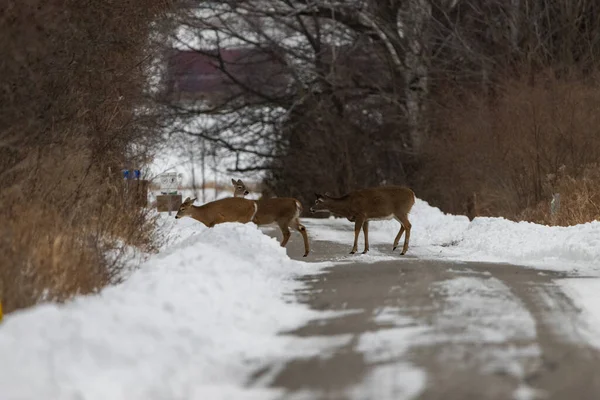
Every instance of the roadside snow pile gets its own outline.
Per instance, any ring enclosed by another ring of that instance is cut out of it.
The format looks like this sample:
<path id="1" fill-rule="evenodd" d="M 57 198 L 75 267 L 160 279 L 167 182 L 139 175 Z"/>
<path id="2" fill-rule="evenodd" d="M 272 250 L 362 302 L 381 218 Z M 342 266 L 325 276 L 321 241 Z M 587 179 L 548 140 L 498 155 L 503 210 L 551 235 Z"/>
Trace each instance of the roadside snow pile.
<path id="1" fill-rule="evenodd" d="M 600 271 L 600 222 L 594 222 L 568 227 L 553 227 L 526 222 L 515 222 L 500 218 L 479 217 L 470 222 L 467 217 L 446 214 L 418 198 L 409 216 L 412 226 L 409 255 L 467 261 L 505 262 L 528 266 L 557 270 L 566 270 L 597 275 Z M 353 224 L 344 219 L 312 221 L 323 229 L 315 238 L 319 240 L 332 240 L 351 245 L 353 240 Z M 370 223 L 369 237 L 371 244 L 385 244 L 391 246 L 395 236 L 399 230 L 400 224 L 394 220 Z M 349 229 L 346 236 L 327 229 L 327 225 Z M 363 236 L 359 236 L 359 250 L 361 249 Z M 404 236 L 399 243 L 401 247 Z"/>
<path id="2" fill-rule="evenodd" d="M 555 281 L 566 295 L 573 301 L 574 305 L 579 311 L 578 318 L 579 320 L 577 325 L 573 324 L 561 324 L 569 328 L 576 328 L 579 336 L 584 338 L 584 340 L 600 350 L 600 293 L 598 279 L 573 278 L 571 279 L 561 279 Z M 559 321 L 555 322 L 560 325 Z"/>
<path id="3" fill-rule="evenodd" d="M 582 269 L 581 272 L 588 273 L 599 271 L 600 265 L 600 222 L 594 222 L 568 227 L 554 227 L 525 222 L 516 222 L 501 218 L 479 217 L 470 222 L 467 217 L 444 214 L 437 208 L 432 207 L 424 201 L 418 201 L 412 214 L 414 245 L 421 247 L 428 247 L 431 253 L 437 251 L 440 256 L 468 261 L 508 262 L 528 266 L 542 267 L 547 269 L 564 270 Z M 393 228 L 389 222 L 383 227 L 388 233 L 397 232 L 397 226 Z"/>
<path id="4" fill-rule="evenodd" d="M 467 255 L 469 251 L 476 260 L 504 261 L 532 266 L 543 266 L 552 269 L 581 269 L 580 272 L 587 273 L 600 271 L 600 222 L 594 222 L 567 227 L 554 227 L 525 222 L 515 222 L 500 218 L 475 218 L 464 233 L 457 246 L 457 250 L 463 250 Z"/>
<path id="5" fill-rule="evenodd" d="M 291 336 L 275 336 L 280 331 L 294 328 L 315 317 L 317 313 L 285 300 L 299 284 L 292 280 L 295 274 L 316 271 L 318 267 L 290 260 L 277 241 L 263 234 L 252 224 L 221 224 L 210 230 L 191 219 L 181 219 L 181 230 L 184 234 L 178 243 L 148 261 L 123 284 L 105 289 L 98 296 L 81 296 L 62 306 L 46 304 L 9 315 L 0 327 L 0 398 L 5 399 L 153 399 L 246 398 L 249 394 L 265 396 L 268 389 L 244 389 L 249 373 L 266 364 L 303 352 L 302 356 L 310 356 L 310 350 L 290 345 Z"/>

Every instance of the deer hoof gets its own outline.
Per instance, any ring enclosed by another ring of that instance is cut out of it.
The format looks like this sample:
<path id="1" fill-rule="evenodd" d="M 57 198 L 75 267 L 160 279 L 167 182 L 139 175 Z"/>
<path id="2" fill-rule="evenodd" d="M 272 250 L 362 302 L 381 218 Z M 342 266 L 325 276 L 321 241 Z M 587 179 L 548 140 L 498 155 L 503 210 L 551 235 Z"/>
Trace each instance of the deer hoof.
<path id="1" fill-rule="evenodd" d="M 352 251 L 348 254 L 354 254 L 357 252 L 353 250 L 354 251 Z"/>
<path id="2" fill-rule="evenodd" d="M 401 255 L 405 255 L 406 253 L 404 251 L 399 254 Z"/>
<path id="3" fill-rule="evenodd" d="M 308 255 L 308 253 L 306 253 L 302 256 L 305 257 L 309 256 Z"/>
<path id="4" fill-rule="evenodd" d="M 392 250 L 393 251 L 398 247 L 396 246 L 394 246 Z"/>
<path id="5" fill-rule="evenodd" d="M 367 254 L 368 250 L 365 250 L 361 253 L 363 254 Z"/>

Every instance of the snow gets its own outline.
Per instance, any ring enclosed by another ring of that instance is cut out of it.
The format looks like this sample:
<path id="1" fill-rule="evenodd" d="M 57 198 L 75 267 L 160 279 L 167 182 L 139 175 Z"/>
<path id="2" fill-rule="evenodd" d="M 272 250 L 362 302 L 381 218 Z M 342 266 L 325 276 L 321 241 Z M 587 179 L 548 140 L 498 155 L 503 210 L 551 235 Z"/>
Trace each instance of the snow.
<path id="1" fill-rule="evenodd" d="M 143 171 L 144 179 L 157 182 L 159 174 L 175 172 L 181 176 L 180 188 L 187 188 L 196 187 L 199 198 L 203 203 L 232 195 L 231 184 L 231 178 L 244 180 L 247 184 L 262 180 L 262 174 L 255 172 L 241 174 L 232 172 L 228 169 L 235 165 L 236 157 L 243 167 L 250 160 L 246 154 L 236 155 L 214 147 L 207 152 L 206 158 L 203 165 L 202 158 L 201 141 L 191 139 L 180 134 L 172 140 L 169 147 L 164 149 L 156 155 L 152 163 L 147 170 Z M 207 187 L 205 191 L 207 199 L 202 199 L 201 193 L 203 170 Z M 192 194 L 191 190 L 187 190 L 188 194 Z"/>
<path id="2" fill-rule="evenodd" d="M 486 262 L 509 263 L 531 268 L 564 272 L 572 278 L 554 281 L 582 312 L 579 316 L 566 316 L 577 320 L 567 326 L 577 326 L 577 332 L 565 332 L 565 337 L 576 337 L 600 349 L 600 283 L 597 278 L 600 274 L 600 222 L 596 221 L 568 227 L 547 226 L 526 222 L 516 222 L 501 218 L 479 217 L 470 222 L 468 217 L 446 214 L 418 198 L 409 216 L 412 225 L 411 242 L 406 257 L 449 260 L 456 262 Z M 502 284 L 489 280 L 477 283 L 469 278 L 455 279 L 444 288 L 455 302 L 456 312 L 448 317 L 448 322 L 456 321 L 463 324 L 473 316 L 470 326 L 476 321 L 482 322 L 489 321 L 489 328 L 478 326 L 475 331 L 468 329 L 459 338 L 463 340 L 498 341 L 505 342 L 511 327 L 521 338 L 532 338 L 535 334 L 535 325 L 532 319 L 526 315 L 524 305 L 512 304 L 507 297 L 505 304 L 495 304 L 499 299 L 486 298 L 483 285 Z M 402 258 L 391 251 L 392 242 L 399 229 L 399 224 L 394 221 L 375 221 L 370 224 L 370 237 L 371 250 L 368 255 L 340 255 L 336 260 L 351 265 L 352 260 L 375 262 Z M 353 224 L 346 220 L 332 217 L 328 219 L 317 219 L 303 220 L 313 239 L 332 241 L 346 244 L 350 250 L 354 236 Z M 505 365 L 519 378 L 523 358 L 531 357 L 524 349 L 518 349 L 518 354 L 512 355 L 506 360 L 488 355 L 492 360 L 497 359 L 500 365 Z M 525 399 L 538 397 L 538 393 L 523 383 L 515 394 L 515 398 Z M 511 309 L 510 313 L 500 315 L 490 314 L 489 310 Z M 363 249 L 363 233 L 359 237 L 359 250 Z M 464 269 L 463 272 L 474 273 L 475 269 Z M 533 353 L 540 351 L 534 347 Z"/>
<path id="3" fill-rule="evenodd" d="M 177 220 L 161 213 L 161 230 L 167 235 L 167 244 L 158 255 L 153 255 L 123 283 L 105 289 L 97 296 L 79 296 L 64 305 L 44 304 L 7 315 L 0 329 L 0 391 L 2 400 L 47 398 L 60 399 L 227 399 L 274 398 L 282 395 L 281 389 L 267 388 L 270 381 L 291 358 L 327 357 L 352 340 L 357 340 L 356 350 L 364 355 L 365 362 L 372 366 L 364 380 L 344 393 L 351 398 L 362 398 L 377 391 L 382 382 L 393 382 L 397 398 L 417 397 L 427 383 L 426 371 L 402 360 L 411 347 L 436 343 L 488 343 L 527 342 L 535 338 L 535 323 L 527 310 L 502 282 L 475 269 L 463 270 L 469 274 L 431 286 L 445 299 L 445 309 L 436 321 L 437 331 L 430 331 L 414 323 L 397 308 L 383 307 L 373 319 L 382 329 L 354 338 L 348 335 L 308 338 L 282 334 L 312 321 L 357 311 L 331 312 L 313 311 L 295 301 L 294 291 L 303 287 L 296 277 L 323 273 L 323 267 L 332 263 L 308 263 L 291 260 L 276 239 L 263 234 L 254 224 L 222 224 L 210 229 L 190 218 Z M 497 218 L 477 218 L 471 222 L 466 217 L 446 214 L 418 199 L 409 217 L 413 226 L 408 258 L 509 262 L 541 269 L 549 269 L 597 276 L 600 266 L 600 224 L 596 222 L 569 227 L 551 227 Z M 597 280 L 581 278 L 556 281 L 581 310 L 585 340 L 600 348 L 600 294 Z M 332 261 L 350 266 L 352 261 L 374 262 L 404 258 L 391 251 L 391 243 L 399 228 L 397 221 L 373 222 L 370 227 L 371 254 L 367 255 L 341 255 Z M 521 380 L 525 361 L 540 354 L 536 344 L 495 352 L 482 352 L 478 355 L 492 371 L 501 370 Z M 353 224 L 344 219 L 304 219 L 312 240 L 331 240 L 352 246 Z M 524 383 L 515 394 L 515 398 L 532 398 L 537 395 Z M 269 370 L 250 386 L 252 373 L 269 365 Z"/>
<path id="4" fill-rule="evenodd" d="M 465 216 L 446 214 L 418 198 L 409 216 L 412 226 L 410 245 L 407 255 L 423 258 L 431 258 L 460 261 L 475 261 L 509 263 L 536 268 L 597 276 L 600 275 L 600 222 L 596 221 L 568 227 L 547 226 L 526 222 L 516 222 L 501 218 L 479 217 L 471 221 Z M 325 240 L 343 243 L 351 247 L 353 239 L 353 224 L 345 219 L 330 219 L 305 219 L 308 230 L 317 232 L 311 236 L 316 240 Z M 384 249 L 383 255 L 388 257 L 392 255 L 391 246 L 400 226 L 395 220 L 371 222 L 369 236 L 371 246 L 382 244 L 390 247 Z M 359 237 L 359 250 L 362 250 L 363 236 L 362 232 Z M 340 235 L 340 229 L 348 231 L 346 235 Z M 404 236 L 399 243 L 403 243 Z"/>
<path id="5" fill-rule="evenodd" d="M 455 359 L 463 368 L 470 362 L 475 362 L 489 374 L 501 374 L 512 377 L 520 383 L 513 396 L 517 399 L 535 399 L 538 393 L 526 383 L 527 367 L 541 356 L 541 350 L 535 340 L 537 336 L 535 319 L 517 296 L 499 279 L 483 275 L 481 277 L 469 277 L 463 276 L 434 284 L 432 290 L 439 293 L 444 305 L 442 313 L 435 320 L 436 332 L 423 335 L 422 339 L 444 344 L 449 343 L 459 344 L 452 353 L 440 356 Z M 468 350 L 462 350 L 469 352 L 469 361 L 465 361 L 463 352 L 455 350 L 460 348 L 460 344 L 478 345 L 475 354 Z"/>
<path id="6" fill-rule="evenodd" d="M 450 338 L 453 342 L 460 341 L 483 343 L 501 343 L 513 340 L 521 340 L 534 339 L 536 335 L 536 328 L 535 321 L 522 303 L 501 280 L 491 277 L 480 278 L 468 277 L 461 277 L 433 284 L 432 290 L 440 294 L 445 301 L 444 311 L 436 322 L 436 327 L 446 332 L 460 332 L 460 334 Z"/>
<path id="7" fill-rule="evenodd" d="M 104 289 L 98 296 L 81 296 L 63 305 L 45 304 L 8 315 L 0 329 L 0 386 L 3 399 L 131 399 L 268 398 L 276 394 L 275 390 L 244 387 L 252 371 L 286 357 L 309 357 L 320 353 L 325 344 L 298 345 L 293 337 L 275 334 L 300 326 L 318 313 L 292 302 L 292 291 L 300 286 L 293 278 L 299 274 L 318 271 L 324 264 L 308 264 L 290 260 L 276 240 L 263 234 L 252 224 L 221 224 L 210 230 L 192 219 L 180 219 L 170 232 L 172 244 L 160 254 L 153 257 L 122 284 Z"/>
<path id="8" fill-rule="evenodd" d="M 285 113 L 285 109 L 274 107 L 256 107 L 248 110 L 235 110 L 217 115 L 207 115 L 197 111 L 193 117 L 181 117 L 172 121 L 163 133 L 165 145 L 154 155 L 151 163 L 142 173 L 144 179 L 156 182 L 159 175 L 165 173 L 177 173 L 180 177 L 180 187 L 196 187 L 201 192 L 202 183 L 207 184 L 206 197 L 203 202 L 211 201 L 222 197 L 222 187 L 231 189 L 231 178 L 242 179 L 248 184 L 261 181 L 264 177 L 264 171 L 259 169 L 243 172 L 235 172 L 236 168 L 244 169 L 249 166 L 263 165 L 267 160 L 266 156 L 273 152 L 266 137 L 272 134 L 274 125 Z M 197 136 L 201 134 L 227 144 L 227 146 Z"/>
<path id="9" fill-rule="evenodd" d="M 349 391 L 351 399 L 364 399 L 368 398 L 379 399 L 389 398 L 394 399 L 410 399 L 415 398 L 426 388 L 427 376 L 425 369 L 416 366 L 406 361 L 398 361 L 406 358 L 405 354 L 415 342 L 417 337 L 425 332 L 426 328 L 414 326 L 380 330 L 373 332 L 367 332 L 359 336 L 357 350 L 365 355 L 364 360 L 371 367 L 363 380 Z M 400 316 L 401 325 L 406 320 Z"/>
<path id="10" fill-rule="evenodd" d="M 580 311 L 578 327 L 578 334 L 584 338 L 586 342 L 595 347 L 600 349 L 600 285 L 597 279 L 579 278 L 572 278 L 568 279 L 563 279 L 555 281 L 567 296 L 573 301 L 575 305 Z"/>

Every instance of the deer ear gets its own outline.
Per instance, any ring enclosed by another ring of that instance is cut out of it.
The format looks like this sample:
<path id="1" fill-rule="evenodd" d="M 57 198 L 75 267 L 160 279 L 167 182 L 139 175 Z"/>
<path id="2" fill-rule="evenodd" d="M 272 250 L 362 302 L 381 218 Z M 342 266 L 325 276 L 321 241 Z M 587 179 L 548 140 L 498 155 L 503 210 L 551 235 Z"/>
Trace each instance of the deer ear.
<path id="1" fill-rule="evenodd" d="M 325 197 L 331 198 L 331 196 L 329 192 L 325 192 Z"/>
<path id="2" fill-rule="evenodd" d="M 192 200 L 191 198 L 190 203 L 193 203 L 198 199 L 196 198 L 193 199 Z"/>
<path id="3" fill-rule="evenodd" d="M 316 193 L 314 193 L 317 199 L 319 199 L 323 197 L 323 196 L 315 192 Z"/>
<path id="4" fill-rule="evenodd" d="M 236 180 L 232 178 L 231 180 L 233 185 L 236 185 L 238 183 L 235 181 Z"/>
<path id="5" fill-rule="evenodd" d="M 238 184 L 243 185 L 243 183 L 241 179 L 238 179 Z"/>
<path id="6" fill-rule="evenodd" d="M 187 197 L 184 201 L 184 203 L 186 203 L 190 201 L 190 197 Z"/>

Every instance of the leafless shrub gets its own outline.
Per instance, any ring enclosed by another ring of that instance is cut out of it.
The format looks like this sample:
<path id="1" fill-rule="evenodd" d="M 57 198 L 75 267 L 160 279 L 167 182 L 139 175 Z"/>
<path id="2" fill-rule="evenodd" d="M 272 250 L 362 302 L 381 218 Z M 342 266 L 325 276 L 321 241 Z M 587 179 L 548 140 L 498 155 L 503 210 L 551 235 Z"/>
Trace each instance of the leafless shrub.
<path id="1" fill-rule="evenodd" d="M 419 196 L 455 213 L 473 207 L 468 198 L 477 198 L 478 214 L 513 216 L 545 199 L 542 178 L 562 161 L 582 165 L 596 155 L 596 144 L 589 132 L 595 120 L 592 109 L 600 51 L 598 2 L 470 0 L 458 1 L 432 0 L 331 2 L 327 1 L 285 1 L 261 2 L 242 0 L 233 2 L 203 2 L 188 11 L 179 22 L 198 40 L 187 49 L 210 58 L 235 89 L 204 102 L 185 102 L 170 109 L 178 118 L 192 120 L 206 117 L 217 122 L 188 128 L 190 124 L 174 124 L 174 130 L 246 157 L 232 169 L 236 172 L 266 170 L 268 186 L 279 196 L 292 195 L 308 203 L 313 190 L 327 190 L 339 194 L 355 188 L 380 184 L 407 183 L 415 188 Z M 236 69 L 222 53 L 237 46 L 268 55 L 282 67 L 275 70 L 261 69 L 267 76 L 256 73 L 256 82 L 268 81 L 276 75 L 286 83 L 280 91 L 264 90 L 249 83 L 246 75 L 236 79 Z"/>
<path id="2" fill-rule="evenodd" d="M 535 78 L 538 83 L 533 86 L 528 82 L 509 81 L 499 87 L 499 97 L 491 103 L 478 95 L 451 104 L 444 110 L 439 110 L 440 135 L 432 140 L 427 164 L 423 170 L 422 182 L 418 187 L 418 191 L 449 211 L 464 212 L 464 202 L 471 193 L 477 192 L 480 212 L 486 215 L 499 215 L 516 219 L 523 210 L 549 200 L 552 194 L 546 184 L 546 177 L 565 165 L 578 176 L 588 164 L 595 162 L 600 155 L 600 138 L 597 134 L 600 118 L 596 110 L 600 95 L 600 89 L 594 81 L 589 79 L 566 80 L 555 78 L 552 72 Z"/>
<path id="3" fill-rule="evenodd" d="M 546 200 L 526 209 L 521 213 L 520 218 L 541 224 L 566 226 L 584 223 L 600 219 L 600 167 L 596 162 L 568 171 L 562 167 L 557 173 L 549 175 L 547 184 L 549 192 L 553 195 L 559 194 L 556 198 L 557 204 L 552 205 L 550 200 Z"/>
<path id="4" fill-rule="evenodd" d="M 77 293 L 89 293 L 118 280 L 126 261 L 122 249 L 129 244 L 151 252 L 155 245 L 153 220 L 147 211 L 132 206 L 125 193 L 119 169 L 140 165 L 152 143 L 156 141 L 156 118 L 145 94 L 147 65 L 151 57 L 148 41 L 151 25 L 169 5 L 168 1 L 158 0 L 113 2 L 109 0 L 91 2 L 26 0 L 8 2 L 0 15 L 0 51 L 3 55 L 0 66 L 0 205 L 0 297 L 7 312 L 45 300 L 64 300 Z"/>

